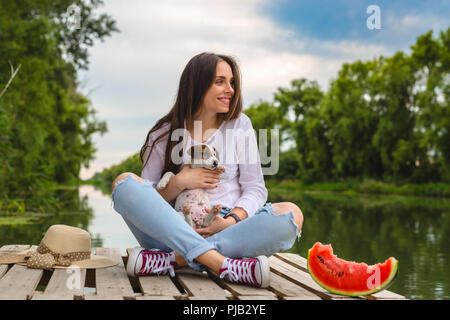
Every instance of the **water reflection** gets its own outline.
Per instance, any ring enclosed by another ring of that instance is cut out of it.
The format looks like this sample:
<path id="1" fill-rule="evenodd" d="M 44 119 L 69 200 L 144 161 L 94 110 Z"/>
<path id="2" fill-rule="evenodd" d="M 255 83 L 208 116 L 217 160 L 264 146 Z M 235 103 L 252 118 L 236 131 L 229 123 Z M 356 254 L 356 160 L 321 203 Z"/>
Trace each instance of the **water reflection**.
<path id="1" fill-rule="evenodd" d="M 55 214 L 39 214 L 27 213 L 16 215 L 11 215 L 0 212 L 0 219 L 3 223 L 0 223 L 0 245 L 11 244 L 38 244 L 49 227 L 54 224 L 64 224 L 82 228 L 87 230 L 94 213 L 88 204 L 88 196 L 80 197 L 78 189 L 65 189 L 55 191 L 59 195 L 58 197 L 64 205 L 64 209 Z"/>
<path id="2" fill-rule="evenodd" d="M 317 241 L 332 244 L 335 254 L 344 259 L 372 264 L 383 261 L 392 255 L 399 260 L 399 274 L 390 289 L 411 299 L 450 299 L 450 278 L 446 269 L 450 261 L 450 204 L 448 200 L 424 198 L 380 196 L 367 196 L 349 197 L 339 194 L 310 193 L 298 195 L 281 192 L 271 192 L 271 202 L 292 201 L 302 209 L 305 219 L 302 237 L 289 251 L 294 252 L 306 257 L 308 249 Z"/>
<path id="3" fill-rule="evenodd" d="M 0 236 L 0 246 L 8 244 L 33 244 L 38 245 L 49 227 L 54 224 L 63 224 L 81 228 L 88 231 L 91 235 L 91 247 L 101 247 L 120 248 L 122 255 L 126 255 L 126 248 L 133 247 L 138 244 L 121 217 L 111 207 L 111 199 L 109 195 L 88 185 L 82 186 L 78 189 L 72 189 L 58 190 L 59 196 L 65 204 L 64 209 L 56 214 L 22 214 L 15 216 L 0 214 Z"/>
<path id="4" fill-rule="evenodd" d="M 87 196 L 89 200 L 89 205 L 95 213 L 88 230 L 93 235 L 95 234 L 98 239 L 101 239 L 103 247 L 112 248 L 120 248 L 122 255 L 126 255 L 126 249 L 139 245 L 135 238 L 122 218 L 121 215 L 113 210 L 112 205 L 111 197 L 107 190 L 101 190 L 88 185 L 80 187 L 80 196 Z"/>

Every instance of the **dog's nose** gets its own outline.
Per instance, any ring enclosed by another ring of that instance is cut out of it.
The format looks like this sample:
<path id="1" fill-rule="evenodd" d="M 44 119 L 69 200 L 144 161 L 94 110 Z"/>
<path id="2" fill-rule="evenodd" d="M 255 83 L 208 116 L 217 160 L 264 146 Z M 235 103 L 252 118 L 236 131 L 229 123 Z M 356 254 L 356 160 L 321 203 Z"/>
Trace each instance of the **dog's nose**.
<path id="1" fill-rule="evenodd" d="M 218 161 L 214 160 L 213 163 L 214 166 L 216 167 L 218 165 Z"/>

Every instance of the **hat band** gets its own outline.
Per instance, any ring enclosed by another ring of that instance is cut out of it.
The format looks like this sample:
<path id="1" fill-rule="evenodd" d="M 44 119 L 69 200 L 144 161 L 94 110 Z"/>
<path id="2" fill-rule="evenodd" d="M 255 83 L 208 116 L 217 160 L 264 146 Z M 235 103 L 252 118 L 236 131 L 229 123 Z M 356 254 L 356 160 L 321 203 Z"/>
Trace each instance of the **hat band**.
<path id="1" fill-rule="evenodd" d="M 90 259 L 91 255 L 91 251 L 86 251 L 72 252 L 64 254 L 55 253 L 49 249 L 46 245 L 41 242 L 36 251 L 30 254 L 27 260 L 27 267 L 32 268 L 50 270 L 54 265 L 63 266 L 70 266 L 73 262 L 77 261 Z"/>

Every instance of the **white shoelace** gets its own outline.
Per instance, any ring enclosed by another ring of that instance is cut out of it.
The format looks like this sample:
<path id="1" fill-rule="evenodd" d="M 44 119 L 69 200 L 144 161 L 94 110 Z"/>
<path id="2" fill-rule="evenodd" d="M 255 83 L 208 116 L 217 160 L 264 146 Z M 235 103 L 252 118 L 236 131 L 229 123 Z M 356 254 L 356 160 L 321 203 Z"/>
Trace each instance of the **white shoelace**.
<path id="1" fill-rule="evenodd" d="M 146 261 L 143 269 L 141 269 L 142 272 L 147 273 L 163 274 L 168 270 L 171 276 L 171 277 L 175 277 L 175 273 L 174 268 L 170 260 L 170 256 L 166 254 L 157 252 L 151 253 L 144 253 Z"/>
<path id="2" fill-rule="evenodd" d="M 234 282 L 238 282 L 238 281 L 254 285 L 257 285 L 257 281 L 252 273 L 252 265 L 256 263 L 254 259 L 228 259 L 227 266 L 225 270 L 221 271 L 220 278 L 222 279 L 226 277 L 229 281 Z"/>

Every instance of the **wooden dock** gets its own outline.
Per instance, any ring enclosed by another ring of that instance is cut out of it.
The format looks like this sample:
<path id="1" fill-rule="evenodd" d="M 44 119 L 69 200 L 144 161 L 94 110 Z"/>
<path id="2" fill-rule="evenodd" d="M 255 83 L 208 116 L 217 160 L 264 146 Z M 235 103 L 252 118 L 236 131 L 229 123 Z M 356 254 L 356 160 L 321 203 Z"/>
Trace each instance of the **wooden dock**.
<path id="1" fill-rule="evenodd" d="M 269 258 L 271 273 L 271 282 L 269 288 L 264 289 L 229 283 L 220 279 L 212 272 L 196 272 L 189 268 L 182 268 L 175 270 L 177 277 L 151 275 L 134 278 L 128 277 L 125 268 L 128 256 L 121 256 L 119 248 L 94 248 L 93 253 L 109 257 L 119 262 L 117 266 L 101 269 L 78 270 L 79 274 L 63 269 L 56 269 L 52 271 L 32 269 L 19 265 L 0 265 L 0 300 L 323 300 L 349 299 L 354 300 L 405 299 L 404 296 L 385 290 L 379 292 L 373 295 L 361 297 L 347 297 L 329 293 L 314 282 L 307 271 L 306 264 L 306 259 L 298 255 L 289 253 L 278 253 Z M 0 255 L 18 252 L 29 249 L 30 245 L 7 245 L 0 248 Z"/>

